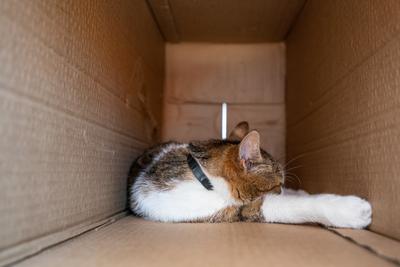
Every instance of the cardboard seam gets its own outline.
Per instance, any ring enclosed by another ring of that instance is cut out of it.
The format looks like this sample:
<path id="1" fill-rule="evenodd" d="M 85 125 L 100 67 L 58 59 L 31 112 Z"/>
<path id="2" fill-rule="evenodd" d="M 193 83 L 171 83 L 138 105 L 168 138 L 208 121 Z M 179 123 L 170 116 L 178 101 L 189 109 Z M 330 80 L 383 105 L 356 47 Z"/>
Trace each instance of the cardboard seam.
<path id="1" fill-rule="evenodd" d="M 180 37 L 179 33 L 177 29 L 175 18 L 173 14 L 172 8 L 170 3 L 169 0 L 165 0 L 166 6 L 168 6 L 168 15 L 170 18 L 170 22 L 172 22 L 168 25 L 166 25 L 166 27 L 170 26 L 172 27 L 171 31 L 173 32 L 175 36 L 170 39 L 174 39 L 175 40 L 171 42 L 175 42 L 175 43 L 180 41 Z M 158 18 L 157 12 L 154 10 L 153 5 L 149 2 L 152 0 L 146 0 L 147 5 L 153 20 L 155 23 L 160 34 L 165 42 L 168 42 L 169 40 L 163 30 L 163 27 L 161 27 L 161 23 Z"/>
<path id="2" fill-rule="evenodd" d="M 150 3 L 150 0 L 145 0 L 147 7 L 156 26 L 159 33 L 164 41 L 165 43 L 167 40 L 167 39 L 163 31 L 162 30 L 159 22 L 152 6 Z"/>
<path id="3" fill-rule="evenodd" d="M 69 227 L 69 228 L 46 235 L 21 244 L 10 247 L 0 252 L 0 266 L 7 267 L 21 262 L 37 255 L 51 248 L 59 245 L 70 240 L 92 231 L 96 231 L 102 228 L 109 226 L 127 215 L 127 211 L 122 211 L 95 222 L 84 222 L 80 224 Z"/>
<path id="4" fill-rule="evenodd" d="M 283 41 L 286 42 L 286 41 L 297 23 L 300 17 L 304 10 L 308 0 L 305 0 L 303 4 L 294 17 L 292 21 L 289 26 L 289 28 L 285 34 L 284 33 Z"/>
<path id="5" fill-rule="evenodd" d="M 346 240 L 376 256 L 384 260 L 397 266 L 400 266 L 400 259 L 394 258 L 392 257 L 379 252 L 377 250 L 370 246 L 366 244 L 361 243 L 357 241 L 353 238 L 345 235 L 339 232 L 332 228 L 323 228 L 330 232 Z"/>
<path id="6" fill-rule="evenodd" d="M 170 0 L 166 0 L 166 2 L 168 6 L 169 13 L 171 17 L 171 21 L 173 26 L 173 31 L 175 32 L 176 36 L 177 42 L 179 42 L 181 38 L 180 37 L 180 36 L 177 25 L 172 6 L 170 2 Z"/>

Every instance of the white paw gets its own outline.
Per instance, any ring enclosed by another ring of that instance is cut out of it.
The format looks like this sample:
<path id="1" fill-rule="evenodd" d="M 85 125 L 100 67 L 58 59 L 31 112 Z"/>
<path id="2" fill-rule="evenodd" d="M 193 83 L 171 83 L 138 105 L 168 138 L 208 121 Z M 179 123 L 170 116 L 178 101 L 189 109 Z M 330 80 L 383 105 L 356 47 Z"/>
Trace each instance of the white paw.
<path id="1" fill-rule="evenodd" d="M 370 203 L 367 201 L 355 196 L 345 196 L 327 195 L 324 204 L 323 211 L 327 220 L 326 225 L 335 227 L 344 228 L 352 228 L 359 229 L 367 227 L 371 222 L 372 211 Z"/>

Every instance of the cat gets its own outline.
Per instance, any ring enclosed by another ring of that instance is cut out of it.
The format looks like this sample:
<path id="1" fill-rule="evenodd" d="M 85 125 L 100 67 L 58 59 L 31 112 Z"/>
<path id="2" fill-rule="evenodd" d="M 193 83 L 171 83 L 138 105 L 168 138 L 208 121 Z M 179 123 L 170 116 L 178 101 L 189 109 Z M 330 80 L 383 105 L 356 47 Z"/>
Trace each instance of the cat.
<path id="1" fill-rule="evenodd" d="M 371 223 L 371 206 L 367 201 L 355 196 L 342 196 L 330 194 L 311 195 L 301 190 L 297 191 L 284 188 L 285 178 L 285 172 L 281 165 L 268 153 L 260 148 L 260 135 L 256 130 L 249 131 L 249 126 L 247 122 L 241 122 L 233 130 L 227 140 L 219 140 L 199 141 L 188 143 L 169 142 L 154 147 L 146 151 L 136 161 L 133 166 L 133 171 L 130 176 L 131 182 L 129 199 L 131 211 L 135 214 L 150 220 L 165 222 L 234 222 L 241 221 L 296 224 L 307 223 L 316 223 L 330 227 L 353 228 L 365 228 Z"/>

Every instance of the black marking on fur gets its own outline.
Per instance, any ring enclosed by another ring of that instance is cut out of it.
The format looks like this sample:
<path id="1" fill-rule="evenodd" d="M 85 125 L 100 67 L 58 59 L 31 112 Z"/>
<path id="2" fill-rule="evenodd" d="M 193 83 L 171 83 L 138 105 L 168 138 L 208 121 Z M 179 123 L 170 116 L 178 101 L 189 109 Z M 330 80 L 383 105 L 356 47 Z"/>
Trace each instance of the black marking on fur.
<path id="1" fill-rule="evenodd" d="M 206 175 L 201 168 L 201 167 L 191 154 L 188 154 L 187 159 L 188 164 L 194 175 L 201 184 L 208 190 L 212 190 L 213 188 L 213 187 L 209 179 Z"/>

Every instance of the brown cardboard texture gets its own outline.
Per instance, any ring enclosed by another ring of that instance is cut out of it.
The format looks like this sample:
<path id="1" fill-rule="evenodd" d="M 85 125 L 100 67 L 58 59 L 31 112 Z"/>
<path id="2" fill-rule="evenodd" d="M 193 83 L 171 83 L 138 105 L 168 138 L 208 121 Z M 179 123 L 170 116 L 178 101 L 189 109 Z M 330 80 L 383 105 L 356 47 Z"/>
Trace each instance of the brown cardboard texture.
<path id="1" fill-rule="evenodd" d="M 400 193 L 400 0 L 331 1 L 305 0 L 230 0 L 206 1 L 184 0 L 57 1 L 45 0 L 17 1 L 3 0 L 0 6 L 0 266 L 16 264 L 20 266 L 331 266 L 400 266 Z M 288 166 L 301 180 L 300 187 L 313 193 L 325 192 L 356 195 L 369 199 L 373 208 L 373 222 L 368 230 L 325 229 L 317 226 L 239 223 L 231 224 L 173 224 L 150 222 L 126 214 L 127 173 L 133 160 L 148 147 L 162 140 L 188 141 L 195 139 L 221 138 L 221 103 L 228 105 L 228 131 L 244 119 L 261 132 L 261 145 Z"/>
<path id="2" fill-rule="evenodd" d="M 400 18 L 400 2 L 395 0 L 381 2 L 373 1 L 309 1 L 287 39 L 288 80 L 287 89 L 287 141 L 288 159 L 299 157 L 292 166 L 302 166 L 295 171 L 302 179 L 302 187 L 313 192 L 327 192 L 343 194 L 355 194 L 369 199 L 373 207 L 373 219 L 371 230 L 399 239 L 400 235 L 400 209 L 397 208 L 400 201 L 400 157 L 400 113 L 399 108 L 400 92 L 398 71 L 400 67 L 400 41 L 398 37 Z"/>
<path id="3" fill-rule="evenodd" d="M 253 0 L 249 1 L 235 0 L 202 1 L 190 0 L 149 0 L 148 2 L 166 40 L 170 42 L 214 42 L 227 43 L 244 42 L 248 43 L 267 42 L 278 42 L 284 39 L 292 23 L 300 11 L 306 0 Z"/>
<path id="4" fill-rule="evenodd" d="M 55 233 L 82 223 L 93 223 L 125 209 L 126 196 L 126 175 L 133 158 L 152 142 L 148 114 L 152 114 L 159 126 L 163 72 L 164 43 L 146 6 L 142 1 L 120 1 L 114 4 L 107 1 L 91 1 L 84 4 L 79 1 L 65 2 L 43 1 L 1 1 L 0 7 L 0 74 L 0 255 L 6 255 L 7 250 L 31 240 Z M 147 93 L 142 96 L 143 87 Z M 134 10 L 134 14 L 127 10 Z"/>
<path id="5" fill-rule="evenodd" d="M 44 252 L 40 255 L 21 263 L 17 267 L 52 266 L 100 267 L 105 266 L 164 266 L 169 267 L 192 266 L 196 267 L 211 266 L 284 266 L 289 267 L 306 266 L 311 267 L 328 266 L 359 267 L 378 266 L 391 266 L 393 265 L 361 248 L 326 230 L 315 226 L 297 226 L 270 224 L 249 223 L 215 224 L 199 224 L 159 223 L 128 217 L 91 234 L 82 236 Z"/>
<path id="6" fill-rule="evenodd" d="M 400 249 L 399 242 L 393 239 L 382 237 L 384 236 L 365 230 L 340 229 L 330 229 L 333 231 L 365 248 L 373 250 L 376 253 L 383 256 L 395 260 L 398 264 L 400 261 Z"/>

